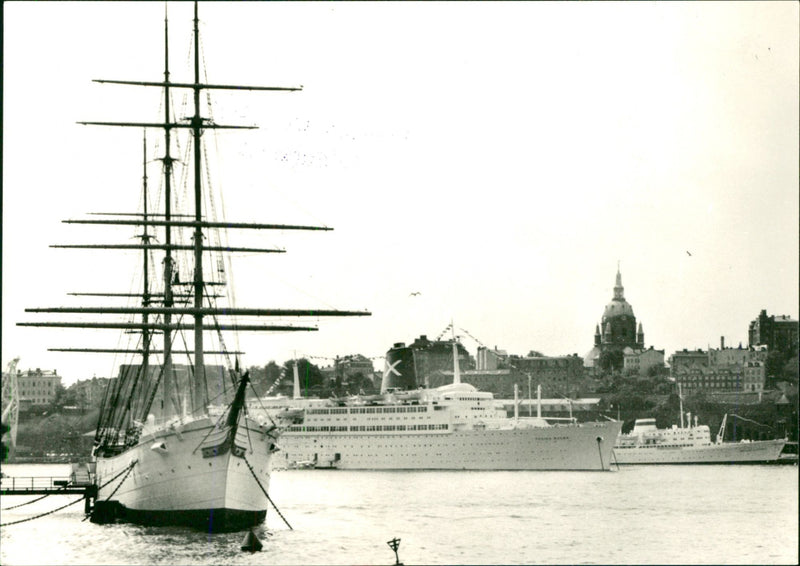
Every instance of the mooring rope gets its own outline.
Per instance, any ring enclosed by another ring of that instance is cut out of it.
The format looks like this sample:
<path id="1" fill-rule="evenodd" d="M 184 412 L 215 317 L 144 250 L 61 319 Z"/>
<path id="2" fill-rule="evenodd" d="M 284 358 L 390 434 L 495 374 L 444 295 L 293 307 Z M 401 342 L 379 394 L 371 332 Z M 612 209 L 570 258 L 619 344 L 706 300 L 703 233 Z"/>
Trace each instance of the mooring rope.
<path id="1" fill-rule="evenodd" d="M 123 470 L 112 478 L 106 482 L 101 486 L 98 487 L 98 491 L 112 482 L 122 475 L 124 473 L 126 474 L 120 482 L 119 484 L 112 492 L 104 501 L 108 501 L 118 490 L 127 478 L 135 466 L 138 462 L 138 460 L 134 460 L 128 467 L 127 470 Z M 87 513 L 82 521 L 84 521 L 90 517 L 92 513 Z"/>
<path id="2" fill-rule="evenodd" d="M 63 506 L 39 515 L 16 521 L 5 523 L 0 524 L 0 527 L 4 527 L 37 519 L 54 513 L 60 510 L 70 506 L 83 500 L 84 498 L 82 495 L 80 498 Z"/>
<path id="3" fill-rule="evenodd" d="M 604 471 L 605 469 L 602 455 L 602 451 L 601 444 L 603 440 L 601 436 L 597 436 L 596 439 L 598 447 L 598 451 L 600 459 L 600 469 Z"/>
<path id="4" fill-rule="evenodd" d="M 41 500 L 49 496 L 54 494 L 49 493 L 41 496 L 32 500 L 12 506 L 8 507 L 1 508 L 0 510 L 4 511 L 13 509 L 27 505 Z M 68 486 L 63 486 L 59 488 L 59 491 L 64 489 Z"/>
<path id="5" fill-rule="evenodd" d="M 245 456 L 242 456 L 248 468 L 262 491 L 267 498 L 267 499 L 290 530 L 294 530 L 292 527 L 287 520 L 283 515 L 262 485 L 257 475 Z"/>
<path id="6" fill-rule="evenodd" d="M 75 504 L 83 500 L 86 496 L 81 496 L 81 498 L 62 506 L 42 514 L 12 522 L 0 524 L 0 527 L 3 527 L 25 522 L 40 518 L 54 513 L 60 510 Z M 127 469 L 123 470 L 98 489 L 104 487 L 119 477 L 124 473 L 130 473 L 130 472 L 138 461 L 134 461 Z M 53 494 L 49 494 L 37 499 L 38 500 Z"/>
<path id="7" fill-rule="evenodd" d="M 138 460 L 134 460 L 128 467 L 127 471 L 123 470 L 126 474 L 120 482 L 119 484 L 112 492 L 104 501 L 108 501 L 119 489 L 133 469 L 138 462 Z M 119 474 L 98 488 L 98 490 L 107 485 L 113 481 L 123 473 L 121 472 Z"/>

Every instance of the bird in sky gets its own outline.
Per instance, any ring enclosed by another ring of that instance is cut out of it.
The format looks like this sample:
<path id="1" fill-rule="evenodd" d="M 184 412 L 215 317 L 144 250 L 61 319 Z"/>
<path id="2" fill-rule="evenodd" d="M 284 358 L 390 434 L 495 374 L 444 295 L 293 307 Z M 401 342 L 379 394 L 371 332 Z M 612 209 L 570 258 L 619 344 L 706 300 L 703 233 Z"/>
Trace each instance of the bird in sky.
<path id="1" fill-rule="evenodd" d="M 411 296 L 418 296 L 422 294 L 419 292 L 412 292 L 408 295 Z"/>
<path id="2" fill-rule="evenodd" d="M 692 256 L 692 254 L 687 250 L 686 252 L 688 256 Z"/>

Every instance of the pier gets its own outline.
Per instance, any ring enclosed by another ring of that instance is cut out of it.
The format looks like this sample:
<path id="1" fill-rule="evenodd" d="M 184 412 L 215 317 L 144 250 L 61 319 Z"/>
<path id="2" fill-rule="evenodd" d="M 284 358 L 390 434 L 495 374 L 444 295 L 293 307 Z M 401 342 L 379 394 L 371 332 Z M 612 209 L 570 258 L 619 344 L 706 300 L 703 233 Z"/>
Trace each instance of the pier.
<path id="1" fill-rule="evenodd" d="M 74 472 L 69 476 L 0 476 L 0 496 L 21 495 L 84 495 L 85 512 L 89 513 L 92 508 L 92 504 L 97 494 L 97 486 L 93 478 L 93 474 L 84 468 Z"/>

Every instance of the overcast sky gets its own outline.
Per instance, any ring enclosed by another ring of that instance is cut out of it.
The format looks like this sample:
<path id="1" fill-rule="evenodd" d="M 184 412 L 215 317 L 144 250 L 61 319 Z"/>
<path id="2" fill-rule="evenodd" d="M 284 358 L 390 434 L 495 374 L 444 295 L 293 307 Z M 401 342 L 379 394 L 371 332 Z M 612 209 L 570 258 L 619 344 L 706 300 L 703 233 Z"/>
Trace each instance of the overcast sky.
<path id="1" fill-rule="evenodd" d="M 393 343 L 438 335 L 451 320 L 483 343 L 523 355 L 534 348 L 548 355 L 584 354 L 592 348 L 595 327 L 611 297 L 619 261 L 626 297 L 644 328 L 646 345 L 671 353 L 678 349 L 747 343 L 747 326 L 761 309 L 798 318 L 798 6 L 797 2 L 512 3 L 201 3 L 199 10 L 208 82 L 304 87 L 302 92 L 214 94 L 217 122 L 259 125 L 257 130 L 208 135 L 214 190 L 223 192 L 227 220 L 327 225 L 335 231 L 315 233 L 230 233 L 230 245 L 284 246 L 287 254 L 236 256 L 233 276 L 238 307 L 368 309 L 372 317 L 319 320 L 319 332 L 242 336 L 246 366 L 299 356 L 382 355 Z M 50 249 L 52 243 L 131 243 L 136 230 L 87 228 L 59 222 L 94 212 L 133 211 L 139 201 L 142 173 L 141 130 L 80 126 L 78 120 L 152 120 L 161 116 L 159 89 L 96 84 L 93 79 L 161 80 L 163 76 L 163 2 L 12 2 L 4 4 L 3 151 L 2 363 L 21 355 L 20 368 L 57 369 L 66 381 L 115 374 L 119 357 L 46 352 L 49 347 L 117 347 L 114 331 L 74 331 L 17 327 L 15 322 L 57 319 L 25 312 L 23 308 L 112 303 L 111 299 L 78 299 L 67 292 L 130 291 L 139 254 Z M 191 3 L 169 4 L 172 80 L 189 80 Z M 150 163 L 150 185 L 159 185 L 157 163 Z M 149 160 L 161 155 L 151 130 Z M 465 336 L 464 344 L 473 354 L 478 344 Z"/>

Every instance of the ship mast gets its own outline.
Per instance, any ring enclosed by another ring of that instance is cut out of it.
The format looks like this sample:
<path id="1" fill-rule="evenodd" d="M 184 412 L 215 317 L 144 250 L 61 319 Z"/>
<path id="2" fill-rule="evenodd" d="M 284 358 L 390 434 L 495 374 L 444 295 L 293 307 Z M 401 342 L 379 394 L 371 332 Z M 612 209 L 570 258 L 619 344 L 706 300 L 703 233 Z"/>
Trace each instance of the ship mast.
<path id="1" fill-rule="evenodd" d="M 204 305 L 204 288 L 222 283 L 204 280 L 203 251 L 284 253 L 283 249 L 204 245 L 204 230 L 223 229 L 330 231 L 331 227 L 317 226 L 213 221 L 203 217 L 202 176 L 202 134 L 210 129 L 254 129 L 254 126 L 222 125 L 200 115 L 200 92 L 206 90 L 271 91 L 300 91 L 302 87 L 255 86 L 201 83 L 198 5 L 195 1 L 193 24 L 194 70 L 193 82 L 174 82 L 170 80 L 169 62 L 168 21 L 165 13 L 164 36 L 164 75 L 162 81 L 142 81 L 95 79 L 98 83 L 160 87 L 164 93 L 164 121 L 81 121 L 80 124 L 123 127 L 154 128 L 164 131 L 166 146 L 162 159 L 165 191 L 163 214 L 152 212 L 145 195 L 144 214 L 115 213 L 114 216 L 131 216 L 135 218 L 64 220 L 65 223 L 143 227 L 141 241 L 134 244 L 95 244 L 55 245 L 50 247 L 81 249 L 141 249 L 146 255 L 153 250 L 163 250 L 163 304 L 156 306 L 162 293 L 150 293 L 151 275 L 145 258 L 145 286 L 140 307 L 67 307 L 27 308 L 25 312 L 111 315 L 141 314 L 141 322 L 52 321 L 44 322 L 18 322 L 17 326 L 63 328 L 120 329 L 129 332 L 143 332 L 141 348 L 130 349 L 74 348 L 50 349 L 57 351 L 139 354 L 143 356 L 142 371 L 147 372 L 151 355 L 160 351 L 152 349 L 153 333 L 160 332 L 163 337 L 163 362 L 161 372 L 152 385 L 146 372 L 144 382 L 149 388 L 144 404 L 135 410 L 128 405 L 127 412 L 136 412 L 139 418 L 146 418 L 159 388 L 162 396 L 163 416 L 181 413 L 183 389 L 178 387 L 173 368 L 173 344 L 177 331 L 193 330 L 194 344 L 179 353 L 194 353 L 194 366 L 188 393 L 192 412 L 206 412 L 209 399 L 208 379 L 205 373 L 203 331 L 253 331 L 257 332 L 316 331 L 316 325 L 257 325 L 220 323 L 217 318 L 230 316 L 291 317 L 370 316 L 368 311 L 318 309 L 224 308 L 211 303 Z M 193 175 L 194 215 L 173 214 L 172 176 L 174 159 L 171 155 L 172 133 L 175 128 L 190 130 L 193 144 Z M 174 293 L 172 287 L 176 274 L 173 252 L 191 250 L 194 261 L 191 293 Z M 175 88 L 192 90 L 194 107 L 192 117 L 177 120 L 171 115 L 170 96 Z M 174 233 L 190 229 L 194 240 L 188 245 L 173 242 Z M 164 243 L 154 243 L 149 227 L 164 227 Z M 130 293 L 71 293 L 75 295 L 88 295 L 118 297 L 139 295 Z M 188 305 L 181 301 L 176 306 L 176 297 L 189 297 Z M 115 395 L 132 393 L 126 384 L 124 393 L 121 388 Z M 182 316 L 191 317 L 193 325 L 183 321 Z M 115 423 L 110 429 L 119 428 Z"/>
<path id="2" fill-rule="evenodd" d="M 203 265 L 202 261 L 203 245 L 203 234 L 201 226 L 202 216 L 201 157 L 201 133 L 200 98 L 199 39 L 198 5 L 194 2 L 194 83 L 193 90 L 194 114 L 191 121 L 193 138 L 195 219 L 197 225 L 194 231 L 194 305 L 197 310 L 202 309 L 203 293 Z M 195 353 L 193 409 L 205 408 L 208 402 L 208 390 L 206 381 L 203 348 L 203 314 L 201 310 L 194 315 L 194 337 Z"/>
<path id="3" fill-rule="evenodd" d="M 149 320 L 149 312 L 142 312 L 142 321 L 145 327 L 142 331 L 142 362 L 139 377 L 139 383 L 147 383 L 149 376 L 149 368 L 150 340 L 151 334 L 147 327 Z M 143 130 L 143 218 L 146 222 L 148 218 L 147 151 L 146 138 L 146 130 Z M 145 309 L 150 306 L 149 281 L 149 255 L 146 249 L 143 252 L 143 284 L 142 305 Z M 142 242 L 145 244 L 149 243 L 150 237 L 147 224 L 144 224 L 142 234 Z"/>
<path id="4" fill-rule="evenodd" d="M 167 10 L 165 4 L 164 33 L 164 114 L 165 153 L 163 159 L 163 167 L 165 194 L 164 201 L 165 256 L 163 261 L 164 275 L 164 306 L 168 308 L 173 307 L 172 281 L 173 275 L 171 220 L 171 205 L 172 197 L 171 190 L 172 168 L 173 160 L 171 156 L 170 99 L 169 64 L 169 42 Z M 171 321 L 171 314 L 166 312 L 163 319 L 165 324 L 163 332 L 163 354 L 162 375 L 163 407 L 162 416 L 169 412 L 170 403 L 175 413 L 179 413 L 178 403 L 174 396 L 174 383 L 172 367 L 172 335 L 169 328 Z"/>

